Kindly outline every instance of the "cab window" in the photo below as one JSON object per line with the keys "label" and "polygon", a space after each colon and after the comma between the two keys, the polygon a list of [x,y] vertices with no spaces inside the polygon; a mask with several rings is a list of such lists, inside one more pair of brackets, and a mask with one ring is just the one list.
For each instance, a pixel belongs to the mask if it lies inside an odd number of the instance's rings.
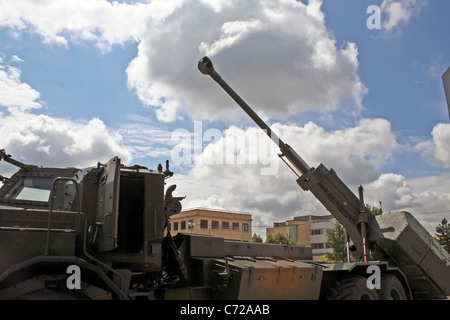
{"label": "cab window", "polygon": [[48,202],[50,197],[53,179],[54,178],[32,177],[25,177],[25,178],[17,182],[15,186],[12,188],[11,193],[8,194],[9,198],[19,200],[24,200],[44,202]]}

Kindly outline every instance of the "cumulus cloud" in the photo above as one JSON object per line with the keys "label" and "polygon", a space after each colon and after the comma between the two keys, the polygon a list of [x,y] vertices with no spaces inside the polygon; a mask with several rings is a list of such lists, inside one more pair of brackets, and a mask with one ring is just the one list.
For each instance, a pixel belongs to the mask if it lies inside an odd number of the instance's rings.
{"label": "cumulus cloud", "polygon": [[427,4],[428,0],[383,0],[381,7],[382,12],[387,16],[383,21],[383,28],[389,32],[393,32],[399,30],[408,23],[413,16],[418,14],[423,8]]}
{"label": "cumulus cloud", "polygon": [[217,70],[245,99],[270,116],[286,116],[307,110],[328,111],[340,107],[344,102],[356,109],[361,108],[361,101],[367,90],[358,77],[357,46],[349,42],[339,49],[335,40],[326,28],[320,10],[321,1],[312,1],[305,5],[300,1],[232,1],[219,7],[208,2],[188,1],[170,15],[155,29],[142,36],[137,57],[131,62],[127,70],[129,85],[144,103],[155,108],[158,118],[163,121],[173,121],[186,114],[195,119],[235,116],[235,107],[228,97],[209,79],[199,73],[195,64],[204,55],[209,55],[213,60]]}
{"label": "cumulus cloud", "polygon": [[97,161],[105,161],[116,155],[120,155],[125,162],[131,160],[130,154],[122,149],[119,144],[120,138],[109,131],[100,119],[94,118],[87,122],[76,122],[69,120],[54,118],[44,115],[37,115],[26,113],[22,113],[4,117],[0,129],[0,134],[2,138],[2,147],[11,154],[27,163],[42,165],[71,166],[84,166],[95,165]]}
{"label": "cumulus cloud", "polygon": [[324,24],[324,16],[321,10],[322,0],[310,0],[307,4],[293,0],[208,1],[196,0],[155,1],[131,4],[103,1],[85,1],[60,0],[48,1],[45,6],[41,2],[21,0],[8,3],[7,10],[0,10],[0,26],[7,26],[18,35],[25,30],[39,34],[45,43],[69,46],[70,42],[88,41],[94,43],[103,50],[109,50],[112,45],[132,41],[139,41],[138,54],[127,68],[128,84],[144,104],[154,108],[159,120],[167,122],[174,121],[188,114],[193,118],[214,118],[231,116],[235,110],[231,105],[230,100],[196,70],[196,62],[205,54],[213,56],[218,68],[232,85],[270,116],[285,116],[307,110],[327,111],[336,109],[345,104],[359,110],[367,90],[358,77],[358,50],[354,42],[339,46]]}
{"label": "cumulus cloud", "polygon": [[[252,214],[254,227],[263,226],[263,228],[255,228],[255,232],[265,235],[265,227],[271,226],[274,221],[283,221],[299,215],[314,214],[328,214],[324,207],[311,193],[303,191],[296,183],[297,177],[280,160],[277,155],[279,150],[259,128],[252,127],[244,129],[231,127],[221,132],[205,132],[203,137],[207,142],[197,157],[191,159],[192,169],[186,174],[176,174],[171,180],[178,185],[177,194],[188,196],[183,202],[184,208],[201,207],[243,211]],[[271,126],[283,140],[291,145],[309,165],[317,167],[319,163],[324,163],[329,169],[333,168],[344,183],[357,195],[358,185],[363,185],[366,203],[378,207],[381,200],[384,212],[406,210],[414,214],[430,232],[434,233],[434,228],[450,210],[450,196],[448,192],[450,185],[450,176],[446,175],[416,179],[408,179],[403,175],[391,173],[379,173],[381,166],[393,159],[395,153],[407,147],[399,144],[388,122],[382,119],[362,119],[356,126],[341,130],[329,131],[311,122],[303,126],[285,125],[276,123]],[[195,135],[186,135],[183,148],[193,148]]]}
{"label": "cumulus cloud", "polygon": [[48,1],[44,4],[41,2],[22,0],[12,2],[0,1],[0,7],[4,8],[0,13],[0,26],[9,26],[18,37],[22,30],[29,30],[40,35],[44,43],[56,44],[68,47],[70,41],[77,42],[81,40],[93,42],[103,50],[109,50],[112,45],[130,41],[137,41],[139,37],[148,27],[147,23],[158,22],[173,11],[181,3],[177,1],[157,0],[146,4],[137,3],[133,4],[121,3],[114,1],[64,0]]}
{"label": "cumulus cloud", "polygon": [[[21,81],[21,71],[19,68],[9,65],[5,65],[2,58],[0,58],[0,107],[4,107],[11,113],[21,112],[42,107],[42,103],[39,101],[40,93]],[[21,62],[20,58],[16,56],[11,58],[11,62]]]}
{"label": "cumulus cloud", "polygon": [[450,186],[450,175],[435,176],[408,180],[403,176],[398,174],[388,173],[390,174],[381,174],[378,179],[365,186],[365,201],[378,207],[379,200],[382,202],[382,207],[385,212],[391,212],[404,210],[413,213],[416,217],[430,233],[434,234],[434,229],[437,225],[444,217],[448,217],[450,210],[450,195],[447,190]]}
{"label": "cumulus cloud", "polygon": [[43,106],[39,101],[40,93],[22,81],[20,69],[0,62],[0,110],[1,120],[0,125],[1,149],[6,149],[7,153],[11,154],[16,158],[26,163],[41,165],[70,166],[89,166],[94,165],[99,161],[105,161],[118,154],[124,162],[131,161],[131,153],[120,146],[121,136],[115,132],[108,129],[100,119],[94,118],[88,121],[76,121],[52,117],[42,114],[36,114],[29,111],[36,111]]}
{"label": "cumulus cloud", "polygon": [[419,154],[427,160],[432,165],[446,168],[450,168],[450,124],[444,123],[440,123],[435,125],[431,133],[431,138],[417,143],[412,147],[413,152],[415,152]]}
{"label": "cumulus cloud", "polygon": [[[327,214],[326,210],[311,193],[303,191],[296,183],[297,178],[278,157],[279,150],[271,140],[258,128],[252,127],[245,129],[230,127],[203,148],[201,155],[197,157],[192,169],[187,175],[175,175],[173,181],[179,185],[177,192],[188,197],[183,202],[184,207],[203,207],[239,210],[253,214],[254,224],[268,226],[273,222],[289,219],[296,215],[313,214]],[[273,124],[273,129],[303,157],[311,167],[323,162],[329,169],[333,167],[343,181],[356,193],[359,184],[370,184],[378,179],[377,170],[381,164],[380,159],[389,159],[399,146],[388,122],[380,119],[364,119],[357,126],[343,130],[329,131],[310,122],[302,127]]]}
{"label": "cumulus cloud", "polygon": [[450,124],[445,123],[441,123],[436,125],[433,129],[432,133],[433,141],[435,146],[434,153],[435,158],[442,162],[445,168],[450,168]]}
{"label": "cumulus cloud", "polygon": [[395,135],[391,130],[390,123],[383,119],[361,119],[357,126],[331,132],[328,132],[323,128],[311,122],[307,123],[304,127],[296,127],[281,125],[274,126],[274,129],[280,128],[280,135],[285,137],[286,141],[302,154],[305,160],[313,166],[317,163],[322,162],[328,167],[334,167],[344,180],[349,184],[362,183],[366,183],[372,181],[376,178],[378,170],[381,164],[385,164],[392,160],[394,154],[403,147],[397,143]]}

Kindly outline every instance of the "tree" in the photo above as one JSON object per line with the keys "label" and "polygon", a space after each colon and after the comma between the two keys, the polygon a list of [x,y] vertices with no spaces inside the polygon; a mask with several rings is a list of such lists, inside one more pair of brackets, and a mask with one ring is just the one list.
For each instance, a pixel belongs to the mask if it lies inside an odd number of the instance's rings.
{"label": "tree", "polygon": [[368,204],[366,204],[366,207],[373,215],[378,216],[376,215],[381,215],[382,213],[382,209],[374,206],[372,206]]}
{"label": "tree", "polygon": [[332,248],[332,252],[325,254],[325,261],[330,262],[346,262],[347,255],[346,254],[346,246],[347,238],[345,230],[343,226],[337,221],[336,221],[333,229],[327,229],[327,241],[326,243],[329,248]]}
{"label": "tree", "polygon": [[255,232],[252,237],[252,242],[262,243],[263,241],[260,235],[257,235]]}
{"label": "tree", "polygon": [[446,251],[450,253],[450,225],[446,219],[444,218],[439,225],[435,228],[436,232],[435,234],[438,242],[443,246]]}
{"label": "tree", "polygon": [[293,241],[288,239],[287,236],[280,232],[276,233],[278,234],[272,235],[271,234],[267,236],[265,243],[284,244],[294,245],[297,244]]}

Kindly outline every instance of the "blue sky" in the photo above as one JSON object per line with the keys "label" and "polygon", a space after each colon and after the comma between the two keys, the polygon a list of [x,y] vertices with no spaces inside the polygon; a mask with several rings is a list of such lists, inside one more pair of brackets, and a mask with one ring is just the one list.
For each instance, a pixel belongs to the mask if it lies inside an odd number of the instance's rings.
{"label": "blue sky", "polygon": [[[212,80],[197,71],[197,61],[206,54],[211,57],[218,72],[312,167],[322,163],[333,168],[354,191],[359,184],[365,185],[367,201],[376,206],[381,200],[386,211],[409,210],[431,231],[443,217],[450,218],[450,124],[441,77],[450,64],[449,20],[450,4],[447,0],[400,0],[224,1],[55,1],[43,6],[36,1],[0,1],[0,147],[22,161],[44,165],[89,166],[118,154],[128,164],[138,163],[153,168],[167,159],[171,160],[179,193],[187,196],[184,205],[227,209],[252,213],[255,225],[267,225],[303,214],[326,214],[320,204],[298,188],[290,171],[277,163],[276,150],[265,150],[265,141],[245,115]],[[366,23],[370,15],[366,11],[371,4],[381,9],[381,29],[369,29]],[[260,173],[269,165],[261,160],[267,153],[271,155],[271,174]],[[0,174],[8,176],[15,168],[0,162]],[[181,149],[193,156],[180,162],[174,151]],[[240,139],[249,142],[243,148],[228,145]],[[256,149],[259,161],[248,145],[260,143]],[[235,157],[240,154],[246,156],[243,164]],[[200,136],[200,147],[194,140]]]}

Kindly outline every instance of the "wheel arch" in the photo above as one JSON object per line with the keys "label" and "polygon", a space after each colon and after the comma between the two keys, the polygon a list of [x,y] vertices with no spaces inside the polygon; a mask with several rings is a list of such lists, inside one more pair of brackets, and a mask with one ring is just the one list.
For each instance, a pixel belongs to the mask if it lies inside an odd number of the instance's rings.
{"label": "wheel arch", "polygon": [[367,272],[368,267],[372,265],[380,267],[381,276],[388,274],[395,276],[399,280],[403,287],[405,291],[408,300],[412,300],[412,292],[409,284],[405,275],[399,268],[390,266],[387,261],[372,261],[365,263],[357,264],[352,268],[349,271],[350,274],[356,274],[361,275],[367,278],[371,274]]}
{"label": "wheel arch", "polygon": [[380,267],[381,276],[388,274],[392,275],[398,278],[403,287],[408,300],[413,299],[412,291],[405,275],[399,268],[390,266],[387,261],[372,261],[368,262],[349,264],[336,264],[334,268],[324,272],[324,279],[321,290],[321,297],[323,297],[326,292],[328,286],[330,286],[333,282],[342,280],[347,277],[354,276],[362,276],[368,278],[371,274],[368,270],[368,266],[376,266]]}
{"label": "wheel arch", "polygon": [[[85,284],[100,288],[112,293],[118,299],[128,299],[124,292],[119,288],[117,284],[113,281],[97,266],[77,257],[71,256],[37,256],[30,259],[22,261],[9,267],[0,274],[0,299],[15,299],[18,295],[17,290],[13,289],[28,281],[32,283],[33,279],[36,281],[44,279],[45,280],[57,279],[59,281],[66,279],[72,274],[66,272],[69,265],[77,265],[80,269],[81,275],[81,281]],[[31,292],[37,284],[33,284],[28,290],[23,284],[21,290],[19,290],[20,294],[26,294],[27,290]]]}

